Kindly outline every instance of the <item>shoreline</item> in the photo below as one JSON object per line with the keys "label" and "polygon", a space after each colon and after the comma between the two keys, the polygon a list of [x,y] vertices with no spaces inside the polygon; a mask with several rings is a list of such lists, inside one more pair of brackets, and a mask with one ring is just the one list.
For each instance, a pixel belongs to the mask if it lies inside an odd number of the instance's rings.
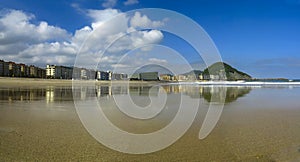
{"label": "shoreline", "polygon": [[24,78],[4,77],[0,77],[0,85],[3,86],[72,86],[72,84],[92,84],[101,85],[122,84],[126,84],[139,86],[140,85],[155,85],[159,84],[188,85],[195,85],[212,86],[216,85],[217,86],[300,86],[300,82],[274,82],[254,81],[250,82],[244,81],[140,81],[118,80],[111,81],[103,80],[73,80],[57,79],[53,79],[31,78]]}
{"label": "shoreline", "polygon": [[[56,79],[52,79],[32,78],[23,78],[5,77],[0,77],[0,86],[49,86],[72,86],[73,83],[78,84],[76,83],[83,84],[92,84],[101,85],[120,84],[124,84],[128,83],[131,85],[152,85],[161,83],[165,83],[167,82],[155,81],[137,81],[119,80],[111,81],[103,80],[97,81],[99,80],[76,80]],[[172,82],[168,82],[166,83],[170,83]]]}

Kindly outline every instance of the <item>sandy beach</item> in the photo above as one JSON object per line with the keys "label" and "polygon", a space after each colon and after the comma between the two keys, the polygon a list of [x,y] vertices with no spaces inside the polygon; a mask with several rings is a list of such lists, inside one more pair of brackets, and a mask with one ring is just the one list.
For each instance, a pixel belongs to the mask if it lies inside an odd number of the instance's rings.
{"label": "sandy beach", "polygon": [[102,85],[121,84],[127,84],[129,83],[131,85],[151,85],[159,83],[163,83],[165,82],[153,81],[131,81],[119,80],[111,81],[99,80],[101,81],[95,80],[73,80],[55,79],[51,79],[31,78],[19,78],[13,77],[15,78],[5,77],[0,77],[0,82],[1,86],[11,86],[15,87],[22,86],[34,86],[32,87],[39,86],[50,86],[48,85],[55,86],[72,86],[72,83],[79,84],[86,84],[84,85],[91,84]]}
{"label": "sandy beach", "polygon": [[[95,140],[86,130],[83,126],[75,110],[72,95],[71,80],[12,79],[7,78],[0,78],[0,84],[1,97],[0,104],[0,161],[196,161],[293,161],[300,161],[300,131],[299,127],[300,119],[300,113],[298,99],[300,93],[299,89],[270,88],[266,89],[255,89],[246,95],[226,104],[219,122],[210,135],[203,140],[199,140],[198,134],[209,105],[208,101],[202,100],[195,121],[189,130],[179,140],[169,147],[160,151],[148,154],[136,155],[127,154],[111,150]],[[165,126],[172,118],[175,113],[171,108],[167,109],[169,113],[149,123],[142,121],[135,122],[116,111],[116,107],[106,107],[110,118],[115,124],[128,131],[137,131],[134,129],[140,129],[145,132],[151,131]],[[199,87],[190,87],[189,92],[198,93]],[[155,84],[151,82],[131,82],[137,84]],[[175,92],[169,95],[170,100],[174,99]],[[229,97],[237,98],[237,94],[232,93]],[[110,98],[105,95],[101,98]],[[274,102],[269,102],[270,98]]]}

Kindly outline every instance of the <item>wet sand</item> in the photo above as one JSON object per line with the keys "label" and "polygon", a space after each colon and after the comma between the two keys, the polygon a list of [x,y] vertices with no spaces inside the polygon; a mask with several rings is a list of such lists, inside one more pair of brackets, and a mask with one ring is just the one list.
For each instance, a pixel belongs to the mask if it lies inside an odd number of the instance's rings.
{"label": "wet sand", "polygon": [[[281,96],[289,98],[288,103],[292,100],[297,100],[299,94],[299,90],[288,92],[274,96],[274,91],[272,96],[273,100],[272,103],[266,104],[267,98],[262,99],[261,94],[268,90],[260,89],[252,92],[245,97],[240,98],[236,101],[225,105],[221,118],[217,125],[210,135],[203,140],[198,140],[198,135],[200,128],[208,107],[208,103],[204,99],[198,112],[197,117],[192,126],[184,136],[171,146],[163,150],[153,153],[141,155],[133,155],[121,153],[110,149],[97,142],[93,137],[89,135],[81,123],[76,113],[74,105],[72,100],[55,100],[50,102],[46,99],[36,100],[0,100],[0,161],[300,161],[300,110],[297,101],[288,105]],[[1,84],[2,89],[6,87]],[[282,102],[277,98],[283,99]]]}

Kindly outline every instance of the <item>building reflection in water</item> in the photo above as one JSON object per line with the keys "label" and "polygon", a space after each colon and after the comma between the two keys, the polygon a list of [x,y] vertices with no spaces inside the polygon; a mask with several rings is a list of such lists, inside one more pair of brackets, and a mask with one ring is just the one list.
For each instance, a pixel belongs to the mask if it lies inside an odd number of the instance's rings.
{"label": "building reflection in water", "polygon": [[[250,93],[251,89],[251,87],[222,87],[218,86],[220,87],[203,87],[203,91],[202,95],[205,100],[209,102],[212,102],[225,101],[226,104],[227,103],[233,102],[235,101],[239,98],[244,96],[249,93]],[[213,99],[216,101],[212,101],[212,95],[215,94],[215,98]],[[226,92],[227,93],[222,93],[222,92]],[[225,97],[225,100],[224,99]]]}
{"label": "building reflection in water", "polygon": [[[24,101],[45,100],[47,103],[65,101],[73,101],[73,96],[75,100],[76,99],[84,100],[88,99],[92,97],[99,97],[97,98],[106,97],[110,98],[113,95],[127,95],[129,94],[133,96],[156,96],[164,91],[168,94],[176,94],[181,93],[184,95],[190,96],[192,98],[203,98],[208,102],[216,102],[224,100],[225,96],[225,102],[228,103],[236,101],[239,98],[251,92],[252,87],[235,87],[213,86],[206,86],[184,85],[173,85],[149,86],[131,86],[129,87],[125,85],[115,85],[111,86],[107,85],[105,86],[86,86],[76,87],[72,93],[72,87],[48,86],[40,88],[4,88],[0,89],[0,100],[4,100],[12,102],[15,101]],[[212,95],[216,96],[213,101],[211,101]]]}
{"label": "building reflection in water", "polygon": [[46,88],[46,96],[45,94],[46,101],[47,103],[63,101],[71,101],[73,100],[72,93],[72,89],[69,87],[62,87],[50,86]]}
{"label": "building reflection in water", "polygon": [[[192,98],[204,98],[208,102],[217,102],[224,101],[228,103],[236,101],[240,97],[242,97],[250,92],[252,88],[250,87],[237,87],[215,86],[205,86],[183,85],[161,85],[162,88],[158,88],[161,86],[125,86],[120,85],[116,86],[97,86],[96,93],[96,97],[110,97],[113,95],[124,95],[129,94],[133,96],[156,96],[164,91],[168,94],[176,94],[181,93],[188,96]],[[80,99],[86,99],[92,95],[86,96],[87,93],[85,88],[82,92],[84,97]],[[215,96],[213,101],[211,101],[213,95]]]}
{"label": "building reflection in water", "polygon": [[5,100],[10,102],[17,101],[31,101],[43,99],[45,98],[45,89],[41,89],[23,88],[1,88],[0,91],[0,100]]}
{"label": "building reflection in water", "polygon": [[[225,103],[229,103],[235,101],[240,97],[242,97],[250,92],[252,88],[250,87],[244,87],[239,86],[235,87],[219,86],[205,86],[185,85],[176,85],[172,86],[168,85],[164,85],[163,87],[166,92],[169,93],[182,93],[191,97],[192,98],[203,98],[208,102],[216,102],[225,101]],[[214,96],[214,100],[212,100],[212,96]]]}

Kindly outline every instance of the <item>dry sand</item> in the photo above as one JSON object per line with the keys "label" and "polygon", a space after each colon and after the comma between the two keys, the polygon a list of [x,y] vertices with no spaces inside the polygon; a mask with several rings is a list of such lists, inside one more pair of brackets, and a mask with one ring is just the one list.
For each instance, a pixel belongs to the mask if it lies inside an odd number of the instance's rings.
{"label": "dry sand", "polygon": [[88,84],[95,85],[93,84],[100,85],[104,85],[119,84],[123,84],[138,85],[136,86],[143,85],[151,85],[160,83],[162,82],[156,81],[124,81],[120,80],[112,81],[108,81],[84,80],[74,80],[54,79],[50,79],[30,78],[16,78],[4,77],[0,77],[0,86],[18,87],[19,86],[50,86],[48,85],[55,86],[72,86],[72,83],[79,84],[83,84],[87,85]]}

